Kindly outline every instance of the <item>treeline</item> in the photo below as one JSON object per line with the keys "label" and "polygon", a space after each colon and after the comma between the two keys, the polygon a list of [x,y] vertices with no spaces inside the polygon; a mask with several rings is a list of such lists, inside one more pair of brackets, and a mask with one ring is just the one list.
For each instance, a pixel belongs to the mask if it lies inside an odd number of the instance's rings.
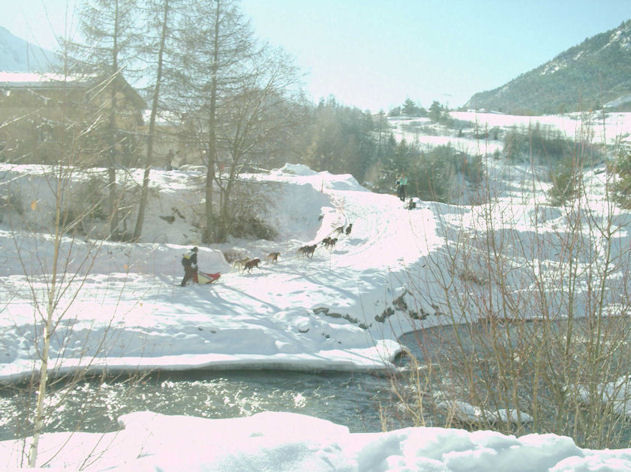
{"label": "treeline", "polygon": [[[80,41],[64,40],[61,55],[66,58],[63,72],[69,76],[79,73],[102,78],[97,92],[107,98],[89,114],[80,129],[70,137],[72,143],[63,149],[71,150],[88,146],[96,149],[106,170],[104,179],[94,178],[93,182],[105,182],[92,193],[100,196],[98,202],[92,202],[89,215],[98,214],[109,221],[109,238],[116,240],[138,240],[141,236],[149,194],[150,175],[156,159],[156,143],[167,133],[191,154],[199,156],[204,169],[199,226],[203,243],[224,241],[230,234],[243,234],[246,228],[258,225],[254,207],[240,184],[240,174],[255,169],[269,169],[291,162],[303,163],[318,171],[352,174],[358,181],[377,191],[390,192],[399,173],[408,173],[411,186],[425,198],[443,200],[447,198],[442,186],[437,185],[436,176],[461,171],[467,160],[450,149],[440,158],[406,143],[397,143],[391,134],[385,113],[376,115],[337,103],[333,97],[314,105],[305,99],[299,86],[298,71],[285,53],[257,40],[236,0],[84,0],[79,10]],[[148,111],[142,133],[130,133],[123,125],[129,112],[121,98],[126,81],[118,80],[122,75],[145,84],[142,95],[147,98]],[[145,168],[141,186],[131,189],[123,171],[130,166]],[[437,103],[427,113],[438,120],[449,115]],[[72,150],[58,160],[62,165],[78,163]],[[406,112],[424,113],[422,109],[409,100],[403,107]],[[67,214],[82,215],[83,211],[75,209]],[[130,151],[137,156],[129,160]]]}
{"label": "treeline", "polygon": [[[362,184],[374,191],[385,193],[394,193],[396,180],[403,172],[407,177],[410,194],[425,200],[448,202],[469,183],[477,186],[484,174],[480,156],[472,156],[448,146],[440,146],[428,151],[404,140],[397,142],[383,113],[375,115],[338,104],[332,97],[310,109],[299,145],[295,146],[300,152],[295,155],[297,162],[303,163],[315,170],[351,174]],[[434,107],[445,116],[449,116],[442,107]]]}

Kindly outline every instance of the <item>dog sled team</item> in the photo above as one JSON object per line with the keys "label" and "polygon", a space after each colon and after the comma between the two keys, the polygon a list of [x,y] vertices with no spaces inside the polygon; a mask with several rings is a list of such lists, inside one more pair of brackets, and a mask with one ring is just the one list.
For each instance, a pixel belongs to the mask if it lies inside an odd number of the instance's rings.
{"label": "dog sled team", "polygon": [[[338,241],[338,237],[327,236],[320,242],[309,245],[305,245],[297,249],[297,254],[307,257],[312,258],[318,246],[321,246],[328,249],[332,249]],[[258,268],[261,263],[260,258],[249,259],[251,258],[242,258],[234,261],[232,265],[236,269],[249,272],[256,267]],[[341,226],[335,229],[331,234],[344,234],[349,235],[352,230],[352,223],[347,226]],[[280,252],[270,252],[265,259],[271,263],[277,263],[280,256]]]}
{"label": "dog sled team", "polygon": [[[181,262],[184,269],[184,276],[180,284],[181,286],[185,286],[190,282],[201,284],[209,284],[219,279],[221,274],[219,273],[209,273],[203,272],[198,269],[197,260],[198,248],[194,247],[183,256]],[[318,243],[303,246],[297,249],[297,253],[308,258],[312,258],[318,246],[331,250],[334,248],[341,235],[350,235],[353,225],[352,223],[340,226],[334,229],[331,234]],[[232,262],[232,267],[243,272],[250,272],[255,268],[259,268],[262,262],[260,258],[251,258],[247,257],[238,259]],[[268,263],[277,263],[280,256],[280,252],[270,252],[265,258]],[[338,235],[338,237],[331,237],[334,235]]]}
{"label": "dog sled team", "polygon": [[[333,249],[338,241],[338,237],[326,236],[320,243],[316,243],[311,245],[306,245],[299,248],[297,252],[301,255],[312,258],[318,245],[328,249]],[[332,234],[336,234],[340,235],[344,234],[348,235],[351,233],[353,224],[352,223],[347,226],[342,226],[338,227],[333,230]]]}
{"label": "dog sled team", "polygon": [[[327,236],[320,242],[298,248],[297,253],[308,258],[312,258],[318,246],[328,249],[332,249],[338,241],[338,237]],[[262,262],[260,258],[250,258],[246,257],[235,260],[232,264],[233,268],[245,272],[245,271],[250,272],[254,268],[258,268]],[[340,235],[343,234],[349,235],[352,230],[352,223],[346,226],[341,226],[334,229],[332,233]],[[280,256],[280,252],[270,252],[265,258],[268,263],[277,263]]]}

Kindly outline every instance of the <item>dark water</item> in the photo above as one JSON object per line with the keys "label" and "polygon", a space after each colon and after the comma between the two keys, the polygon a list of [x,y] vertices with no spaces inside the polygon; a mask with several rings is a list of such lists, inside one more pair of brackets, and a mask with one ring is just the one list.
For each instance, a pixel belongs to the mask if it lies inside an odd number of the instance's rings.
{"label": "dark water", "polygon": [[[71,386],[65,381],[52,387],[51,408],[56,410],[48,417],[46,431],[77,431],[104,432],[118,430],[117,418],[124,413],[148,410],[169,415],[186,415],[210,418],[224,418],[248,416],[261,411],[274,411],[293,412],[315,416],[348,426],[352,432],[380,431],[379,404],[391,402],[390,377],[383,375],[336,373],[318,373],[262,371],[216,372],[206,371],[189,371],[174,373],[154,373],[141,377],[95,378],[81,381]],[[5,386],[0,393],[0,440],[24,436],[33,408],[34,395],[27,393],[28,386]]]}
{"label": "dark water", "polygon": [[[402,336],[401,341],[419,362],[413,368],[406,356],[396,361],[401,370],[397,374],[341,373],[314,373],[279,371],[250,371],[220,372],[199,370],[182,372],[156,372],[142,375],[82,379],[74,383],[67,379],[52,381],[49,398],[46,431],[75,431],[106,432],[120,429],[116,418],[127,413],[147,410],[169,415],[185,415],[219,419],[248,416],[263,411],[293,412],[314,416],[348,426],[352,432],[376,432],[384,430],[383,419],[387,420],[386,429],[392,429],[420,424],[439,426],[450,425],[443,411],[429,409],[439,403],[436,394],[447,390],[466,401],[466,391],[456,394],[454,372],[436,372],[425,377],[432,380],[419,389],[414,387],[415,380],[411,374],[438,364],[451,356],[457,339],[462,360],[474,354],[479,361],[475,372],[476,382],[497,382],[499,378],[485,358],[489,351],[487,326],[480,324],[430,328]],[[35,394],[28,385],[0,385],[0,440],[28,436],[31,430],[30,419],[33,415]],[[624,341],[615,350],[616,364],[627,366],[630,353],[629,320],[619,318],[610,327],[612,333],[619,333]],[[507,329],[506,340],[515,348],[525,339],[535,339],[543,332],[536,322]],[[403,405],[414,404],[422,399],[423,416],[420,420]],[[625,440],[631,440],[631,428],[624,423],[622,433]],[[565,329],[563,324],[555,323],[550,331],[556,334]],[[585,335],[578,330],[577,353]],[[523,434],[530,431],[526,427],[516,432]],[[526,359],[520,362],[527,368]]]}

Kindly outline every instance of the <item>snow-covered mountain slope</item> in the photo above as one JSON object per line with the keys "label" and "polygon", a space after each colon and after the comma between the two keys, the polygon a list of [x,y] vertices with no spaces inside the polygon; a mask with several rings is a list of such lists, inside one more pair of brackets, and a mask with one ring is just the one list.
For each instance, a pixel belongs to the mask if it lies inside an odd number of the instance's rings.
{"label": "snow-covered mountain slope", "polygon": [[15,36],[4,27],[0,26],[0,71],[7,72],[48,72],[53,70],[57,60],[54,53],[43,49],[24,40]]}
{"label": "snow-covered mountain slope", "polygon": [[625,98],[631,90],[629,52],[631,48],[631,21],[627,20],[621,23],[618,27],[591,37],[559,54],[551,60],[530,71],[524,73],[498,88],[474,94],[465,106],[471,108],[501,111],[509,113],[522,113],[533,114],[596,110],[608,103],[623,110],[629,110],[629,103]]}

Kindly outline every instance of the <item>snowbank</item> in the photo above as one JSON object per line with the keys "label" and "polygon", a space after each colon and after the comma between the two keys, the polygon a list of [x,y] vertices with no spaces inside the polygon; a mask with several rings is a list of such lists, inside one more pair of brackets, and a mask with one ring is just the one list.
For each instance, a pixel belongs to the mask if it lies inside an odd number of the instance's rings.
{"label": "snowbank", "polygon": [[[463,472],[469,471],[520,472],[533,471],[575,472],[592,471],[604,472],[631,470],[631,449],[594,451],[578,448],[570,438],[547,434],[531,434],[517,438],[490,431],[469,432],[457,429],[429,428],[409,428],[383,433],[350,433],[348,428],[323,420],[298,414],[266,412],[243,418],[214,420],[177,416],[167,416],[146,412],[139,412],[120,417],[121,432],[103,434],[73,433],[46,434],[41,438],[40,462],[57,471],[83,471],[157,471],[168,472],[223,471],[240,472],[265,471],[284,472],[307,471],[311,472],[348,471],[366,472],[441,471]],[[3,464],[13,467],[19,464],[23,441],[0,441],[0,456]]]}

